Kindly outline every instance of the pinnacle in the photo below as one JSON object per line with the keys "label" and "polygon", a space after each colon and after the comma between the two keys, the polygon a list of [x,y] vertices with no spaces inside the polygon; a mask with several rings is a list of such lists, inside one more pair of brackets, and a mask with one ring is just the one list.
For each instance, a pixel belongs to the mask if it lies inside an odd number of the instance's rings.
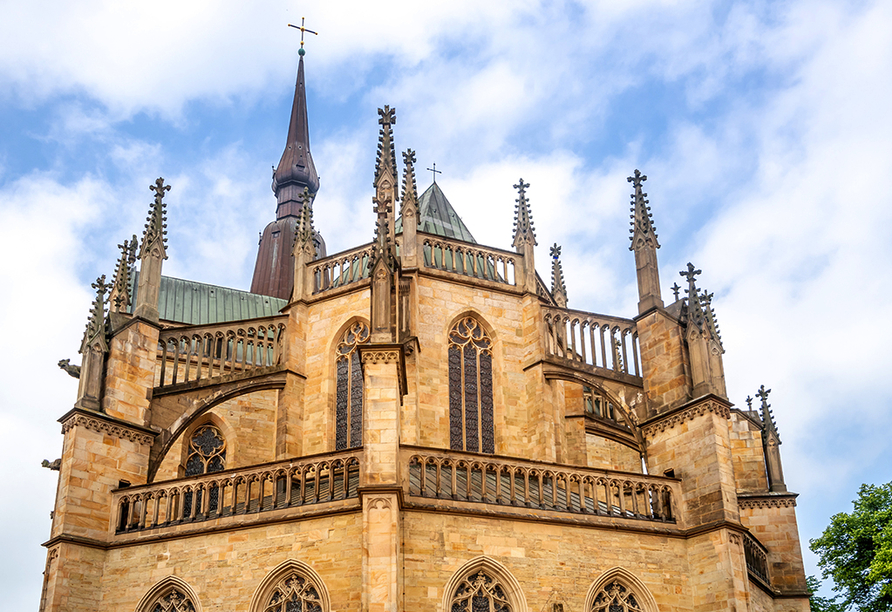
{"label": "pinnacle", "polygon": [[534,226],[528,200],[526,197],[526,190],[530,185],[521,178],[514,188],[518,190],[519,197],[515,200],[516,204],[514,216],[514,235],[513,246],[518,249],[520,245],[528,242],[535,246],[537,245]]}
{"label": "pinnacle", "polygon": [[633,176],[627,177],[627,181],[633,184],[634,192],[631,197],[631,241],[630,250],[636,250],[646,247],[655,249],[660,247],[652,218],[651,209],[648,205],[647,194],[642,191],[642,183],[647,180],[647,176],[636,169]]}

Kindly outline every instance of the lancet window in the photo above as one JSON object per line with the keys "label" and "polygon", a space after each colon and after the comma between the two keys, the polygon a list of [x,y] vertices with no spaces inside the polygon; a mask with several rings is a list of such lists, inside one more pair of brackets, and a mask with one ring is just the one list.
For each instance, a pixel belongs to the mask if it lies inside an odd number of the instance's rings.
{"label": "lancet window", "polygon": [[150,610],[153,612],[195,612],[195,608],[190,598],[174,587],[164,596],[160,598]]}
{"label": "lancet window", "polygon": [[617,581],[612,581],[599,592],[594,598],[590,612],[644,612],[636,596],[625,586]]}
{"label": "lancet window", "polygon": [[263,612],[323,612],[323,603],[315,585],[305,577],[296,572],[291,572],[277,583],[264,607],[262,608]]}
{"label": "lancet window", "polygon": [[487,573],[481,570],[472,574],[462,581],[456,589],[451,601],[450,612],[513,612],[503,587],[498,581]]}
{"label": "lancet window", "polygon": [[366,323],[360,321],[351,325],[344,334],[336,349],[336,450],[358,447],[362,445],[363,383],[363,377],[358,346],[369,341],[370,333]]}
{"label": "lancet window", "polygon": [[492,378],[492,341],[478,321],[472,317],[464,317],[453,326],[448,336],[449,404],[450,426],[450,449],[475,452],[494,453],[493,389]]}
{"label": "lancet window", "polygon": [[[207,473],[219,472],[225,469],[226,453],[226,440],[218,428],[211,424],[206,424],[196,428],[189,439],[188,453],[185,465],[185,476],[195,476]],[[211,486],[209,494],[209,510],[216,510],[219,499],[219,491],[217,486]],[[193,492],[187,492],[184,496],[184,515],[190,515],[193,498]],[[197,493],[196,506],[201,509],[201,492]]]}

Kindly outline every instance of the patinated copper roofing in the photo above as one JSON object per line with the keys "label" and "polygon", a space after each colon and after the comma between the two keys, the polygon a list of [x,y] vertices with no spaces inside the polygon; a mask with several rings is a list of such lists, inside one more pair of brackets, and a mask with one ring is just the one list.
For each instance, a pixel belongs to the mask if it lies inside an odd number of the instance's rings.
{"label": "patinated copper roofing", "polygon": [[[287,300],[265,295],[260,295],[240,290],[208,284],[162,276],[160,286],[158,308],[160,321],[194,325],[220,323],[276,315],[287,304]],[[133,276],[131,287],[132,295],[136,296],[138,284],[138,271]],[[128,312],[132,312],[132,304]]]}
{"label": "patinated copper roofing", "polygon": [[[454,209],[437,183],[433,183],[420,197],[418,203],[419,216],[418,231],[460,240],[476,244],[474,237]],[[396,220],[396,233],[402,232],[402,217]]]}

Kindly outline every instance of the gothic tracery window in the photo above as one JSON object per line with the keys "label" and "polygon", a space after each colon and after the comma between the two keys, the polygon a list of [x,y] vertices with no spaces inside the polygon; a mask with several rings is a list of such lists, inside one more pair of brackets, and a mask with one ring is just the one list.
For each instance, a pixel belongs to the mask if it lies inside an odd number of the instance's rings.
{"label": "gothic tracery window", "polygon": [[336,349],[336,450],[358,447],[362,445],[363,381],[363,377],[359,353],[356,347],[369,341],[370,335],[368,325],[360,321],[351,325],[344,334]]}
{"label": "gothic tracery window", "polygon": [[590,612],[643,612],[641,607],[635,595],[625,586],[617,581],[612,581],[600,591],[594,599]]}
{"label": "gothic tracery window", "polygon": [[195,612],[195,608],[190,598],[175,588],[170,590],[167,594],[160,598],[151,609],[151,612]]}
{"label": "gothic tracery window", "polygon": [[[226,451],[226,441],[219,429],[210,423],[197,427],[190,437],[187,458],[185,464],[185,477],[194,476],[222,471],[225,467]],[[218,486],[212,486],[209,491],[208,510],[216,510],[219,499],[219,490]],[[191,515],[193,499],[192,491],[185,493],[183,500],[185,517]],[[195,501],[197,510],[201,508],[201,492],[199,491]]]}
{"label": "gothic tracery window", "polygon": [[451,601],[450,612],[513,612],[504,589],[498,581],[484,571],[480,570],[470,575],[462,581],[456,589]]}
{"label": "gothic tracery window", "polygon": [[450,449],[494,453],[493,391],[492,380],[492,341],[478,321],[472,317],[464,317],[453,326],[448,335],[449,403],[450,427]]}
{"label": "gothic tracery window", "polygon": [[296,572],[292,572],[277,583],[263,612],[323,612],[322,600],[314,584],[306,578]]}

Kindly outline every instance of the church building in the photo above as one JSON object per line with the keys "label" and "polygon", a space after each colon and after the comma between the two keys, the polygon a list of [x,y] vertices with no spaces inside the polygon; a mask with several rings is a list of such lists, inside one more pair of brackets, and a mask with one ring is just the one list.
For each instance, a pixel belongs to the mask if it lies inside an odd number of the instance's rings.
{"label": "church building", "polygon": [[735,407],[726,395],[722,342],[710,293],[697,284],[698,269],[688,263],[672,298],[664,301],[657,262],[658,239],[641,171],[630,172],[632,243],[617,235],[615,249],[629,247],[628,274],[637,274],[638,312],[601,314],[569,309],[558,244],[537,272],[534,208],[524,179],[517,180],[514,219],[505,219],[505,248],[480,245],[457,212],[473,202],[451,203],[436,181],[419,193],[412,149],[396,151],[396,109],[378,108],[379,141],[371,188],[376,225],[367,229],[370,242],[330,255],[313,220],[313,207],[325,198],[311,154],[302,48],[285,148],[272,180],[277,214],[262,232],[250,292],[163,276],[163,262],[177,250],[166,238],[166,205],[177,192],[158,177],[142,239],[124,240],[114,274],[100,277],[80,350],[79,389],[73,407],[60,418],[63,439],[57,492],[40,604],[41,612],[219,612],[713,612],[808,612],[808,600],[795,511],[797,494],[787,491],[781,466],[780,440],[764,386],[756,393],[760,406]]}

